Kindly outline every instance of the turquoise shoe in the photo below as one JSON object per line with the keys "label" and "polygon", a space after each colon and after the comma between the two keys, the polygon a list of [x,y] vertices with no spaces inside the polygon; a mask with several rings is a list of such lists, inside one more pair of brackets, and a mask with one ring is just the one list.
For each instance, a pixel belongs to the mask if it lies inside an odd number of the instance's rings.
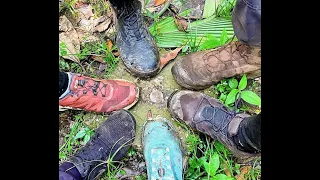
{"label": "turquoise shoe", "polygon": [[144,130],[142,140],[143,150],[147,168],[148,180],[183,180],[183,156],[180,144],[180,141],[177,136],[173,126],[167,119],[163,118],[159,118],[155,120],[148,120],[144,126]]}

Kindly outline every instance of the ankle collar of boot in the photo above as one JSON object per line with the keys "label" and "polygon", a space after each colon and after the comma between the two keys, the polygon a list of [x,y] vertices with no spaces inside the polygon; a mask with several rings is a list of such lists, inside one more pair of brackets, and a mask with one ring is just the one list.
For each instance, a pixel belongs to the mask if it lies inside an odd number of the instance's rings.
{"label": "ankle collar of boot", "polygon": [[231,121],[229,124],[228,129],[228,133],[229,131],[230,136],[233,136],[237,134],[238,132],[239,126],[241,122],[245,117],[249,117],[249,115],[245,114],[237,114]]}

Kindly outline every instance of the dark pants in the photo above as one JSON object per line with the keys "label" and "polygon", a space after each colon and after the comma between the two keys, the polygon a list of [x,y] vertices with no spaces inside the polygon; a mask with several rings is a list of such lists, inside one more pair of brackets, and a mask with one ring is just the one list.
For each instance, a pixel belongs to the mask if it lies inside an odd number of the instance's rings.
{"label": "dark pants", "polygon": [[[232,22],[235,35],[239,40],[245,44],[252,46],[257,46],[261,47],[261,0],[237,0],[237,1],[232,13]],[[261,151],[261,113],[259,115],[244,119],[240,124],[238,136],[241,142],[252,151]]]}
{"label": "dark pants", "polygon": [[68,86],[68,77],[67,73],[63,72],[60,71],[59,74],[59,97],[65,92]]}
{"label": "dark pants", "polygon": [[237,0],[237,1],[232,13],[232,21],[234,32],[237,38],[242,42],[248,45],[257,46],[261,47],[261,0]]}
{"label": "dark pants", "polygon": [[67,162],[62,163],[59,167],[59,180],[81,180],[83,179],[80,174],[78,170],[75,168],[74,164]]}
{"label": "dark pants", "polygon": [[240,124],[237,135],[239,140],[242,144],[245,151],[253,153],[254,152],[260,152],[261,150],[261,114],[257,114],[259,115],[252,116],[244,119]]}

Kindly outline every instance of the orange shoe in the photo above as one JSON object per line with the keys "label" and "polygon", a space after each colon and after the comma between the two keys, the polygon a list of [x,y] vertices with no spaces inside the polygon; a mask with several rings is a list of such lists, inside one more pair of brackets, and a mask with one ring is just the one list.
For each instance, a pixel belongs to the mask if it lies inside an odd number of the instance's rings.
{"label": "orange shoe", "polygon": [[59,100],[59,110],[73,109],[77,109],[95,112],[104,112],[108,113],[114,111],[122,109],[128,109],[134,105],[138,100],[139,94],[139,90],[137,86],[132,82],[124,80],[95,79],[78,74],[68,73],[71,80],[69,88],[69,92],[65,92]]}

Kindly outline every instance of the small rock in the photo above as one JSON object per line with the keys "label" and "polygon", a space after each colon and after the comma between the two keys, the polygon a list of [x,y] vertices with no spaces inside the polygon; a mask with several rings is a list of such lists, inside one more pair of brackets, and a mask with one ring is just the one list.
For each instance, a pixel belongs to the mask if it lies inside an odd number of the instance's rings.
{"label": "small rock", "polygon": [[156,103],[160,103],[164,101],[163,97],[163,93],[160,91],[156,89],[153,89],[151,93],[150,94],[150,98],[152,102]]}

